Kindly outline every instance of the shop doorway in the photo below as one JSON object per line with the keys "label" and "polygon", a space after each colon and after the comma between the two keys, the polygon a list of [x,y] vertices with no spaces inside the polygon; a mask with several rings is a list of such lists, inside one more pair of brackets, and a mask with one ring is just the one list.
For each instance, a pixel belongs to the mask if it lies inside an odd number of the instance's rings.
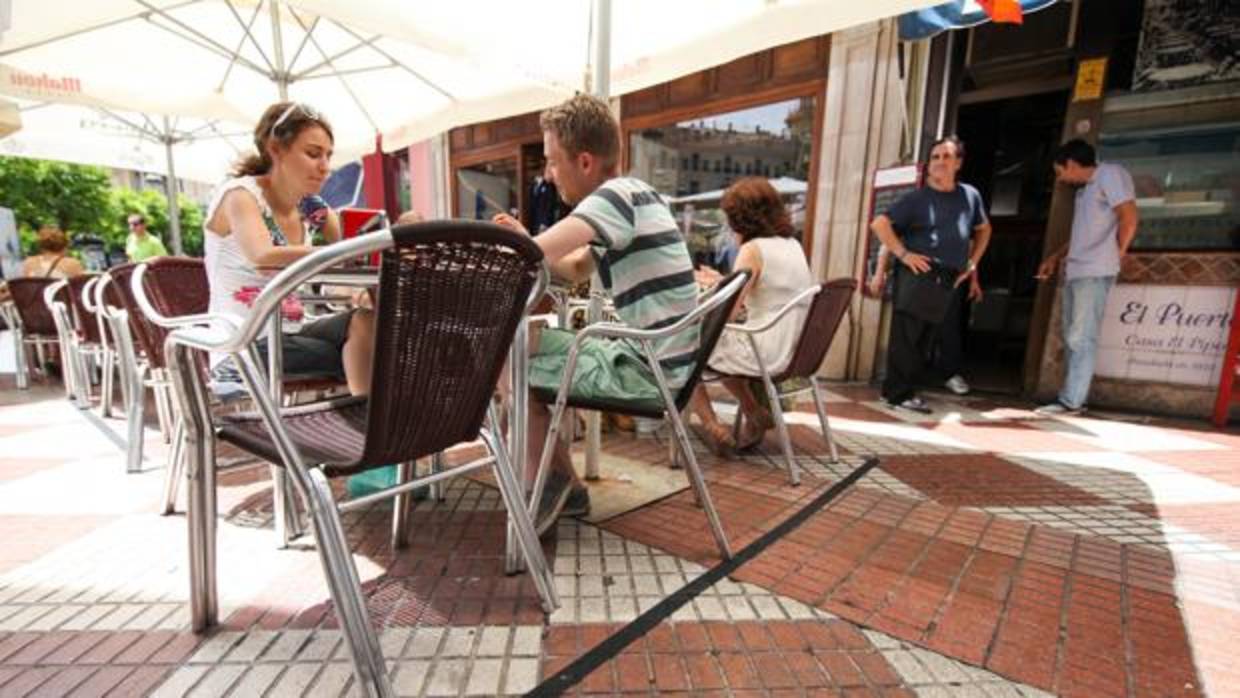
{"label": "shop doorway", "polygon": [[978,188],[990,214],[994,235],[978,271],[985,296],[961,314],[965,357],[964,374],[973,387],[984,391],[1017,394],[1022,390],[1022,374],[1037,284],[1034,276],[1041,257],[1054,182],[1052,164],[1054,150],[1061,138],[1069,92],[1056,91],[969,104],[966,94],[957,111],[957,132],[966,144],[966,157],[960,180]]}

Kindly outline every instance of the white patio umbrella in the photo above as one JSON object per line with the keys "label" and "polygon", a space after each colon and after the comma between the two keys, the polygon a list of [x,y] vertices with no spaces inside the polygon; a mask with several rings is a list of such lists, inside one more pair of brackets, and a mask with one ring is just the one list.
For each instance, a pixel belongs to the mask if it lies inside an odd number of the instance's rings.
{"label": "white patio umbrella", "polygon": [[[461,124],[539,108],[570,94],[572,87],[531,79],[505,63],[484,66],[459,52],[441,50],[433,37],[421,44],[385,36],[382,28],[355,27],[334,17],[346,4],[331,3],[321,12],[301,8],[297,3],[247,0],[95,0],[70,6],[44,0],[12,0],[12,24],[0,44],[0,93],[22,98],[73,103],[154,114],[199,116],[253,124],[268,104],[286,98],[316,106],[334,125],[337,155],[345,162],[374,149],[376,134],[405,133],[398,146]],[[489,21],[484,12],[473,18],[462,16],[455,30],[467,32],[470,22]]]}
{"label": "white patio umbrella", "polygon": [[183,252],[175,184],[176,179],[183,178],[210,184],[222,180],[230,166],[249,145],[251,136],[247,127],[222,121],[183,117],[151,116],[140,113],[74,105],[15,100],[21,115],[21,129],[0,139],[0,154],[135,170],[163,175],[169,206],[169,242],[175,254]]}
{"label": "white patio umbrella", "polygon": [[[584,87],[590,60],[592,4],[581,0],[411,2],[403,0],[102,0],[66,5],[40,0],[10,0],[13,26],[0,38],[0,93],[26,98],[73,102],[157,114],[179,114],[253,122],[267,104],[285,96],[317,106],[335,124],[337,152],[348,160],[371,150],[379,133],[386,147],[400,147],[456,126],[541,109]],[[762,49],[932,4],[935,0],[870,0],[862,4],[837,0],[628,0],[616,4],[606,31],[609,45],[608,96],[627,93]]]}

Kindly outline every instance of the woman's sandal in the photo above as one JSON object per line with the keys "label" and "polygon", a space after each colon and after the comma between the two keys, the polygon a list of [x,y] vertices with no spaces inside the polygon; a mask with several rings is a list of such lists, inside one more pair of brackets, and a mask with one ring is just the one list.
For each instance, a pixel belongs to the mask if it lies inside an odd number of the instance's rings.
{"label": "woman's sandal", "polygon": [[770,411],[765,409],[760,412],[751,415],[745,413],[740,435],[737,440],[737,450],[746,450],[758,445],[763,439],[767,431],[775,426],[773,417]]}
{"label": "woman's sandal", "polygon": [[692,424],[693,430],[714,455],[723,458],[730,458],[735,454],[736,444],[729,429],[722,424],[716,423],[712,425],[698,424]]}

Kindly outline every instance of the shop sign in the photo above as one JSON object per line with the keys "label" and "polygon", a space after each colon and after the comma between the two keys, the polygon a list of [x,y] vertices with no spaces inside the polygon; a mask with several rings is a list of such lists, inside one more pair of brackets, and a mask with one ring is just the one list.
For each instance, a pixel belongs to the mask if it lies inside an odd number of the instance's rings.
{"label": "shop sign", "polygon": [[1107,62],[1107,58],[1094,58],[1080,61],[1072,101],[1076,102],[1083,101],[1095,100],[1101,97],[1103,90]]}
{"label": "shop sign", "polygon": [[1120,284],[1114,287],[1109,295],[1099,339],[1095,375],[1124,379],[1212,387],[1217,385],[1231,325],[1236,289],[1223,287],[1171,286]]}

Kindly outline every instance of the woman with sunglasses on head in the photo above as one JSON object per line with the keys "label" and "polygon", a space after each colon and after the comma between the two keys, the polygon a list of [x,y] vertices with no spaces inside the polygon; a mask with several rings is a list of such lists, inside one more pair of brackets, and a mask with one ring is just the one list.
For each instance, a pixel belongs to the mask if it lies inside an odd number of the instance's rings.
{"label": "woman with sunglasses on head", "polygon": [[[210,311],[245,317],[258,293],[270,278],[260,269],[285,266],[310,253],[317,242],[334,242],[340,238],[339,221],[317,194],[328,175],[334,140],[330,124],[316,111],[299,103],[281,102],[268,107],[253,132],[256,151],[239,162],[229,179],[216,189],[206,213],[204,227],[205,264],[210,285]],[[352,395],[365,395],[369,391],[374,328],[372,312],[358,309],[319,318],[283,336],[283,364],[286,375],[320,376],[333,375],[346,379]],[[238,382],[229,365],[221,366],[213,359],[213,374],[217,381]],[[286,302],[284,311],[287,329],[301,319],[300,308]]]}

